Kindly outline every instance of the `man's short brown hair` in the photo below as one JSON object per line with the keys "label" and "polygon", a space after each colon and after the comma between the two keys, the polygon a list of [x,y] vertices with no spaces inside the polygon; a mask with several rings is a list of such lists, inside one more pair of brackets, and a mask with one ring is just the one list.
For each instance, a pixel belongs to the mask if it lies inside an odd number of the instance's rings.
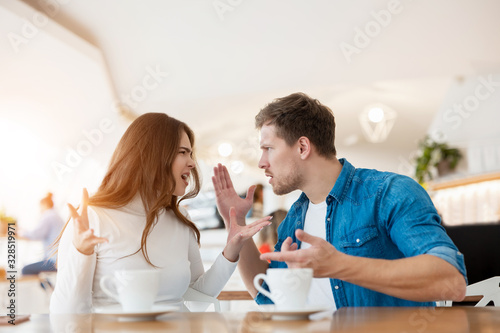
{"label": "man's short brown hair", "polygon": [[255,124],[257,129],[261,129],[265,125],[274,125],[276,130],[276,135],[284,140],[290,146],[296,143],[299,138],[303,136],[307,137],[316,148],[319,154],[327,158],[337,155],[334,142],[335,138],[335,120],[332,111],[326,106],[321,104],[318,100],[314,99],[303,93],[294,93],[285,97],[276,99],[267,105],[259,112],[255,118]]}

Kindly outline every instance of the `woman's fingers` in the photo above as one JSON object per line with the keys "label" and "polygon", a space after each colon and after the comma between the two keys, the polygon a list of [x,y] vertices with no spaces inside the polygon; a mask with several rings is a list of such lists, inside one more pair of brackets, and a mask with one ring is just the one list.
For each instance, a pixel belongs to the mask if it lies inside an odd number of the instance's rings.
{"label": "woman's fingers", "polygon": [[212,181],[214,185],[214,189],[217,195],[221,193],[219,192],[229,189],[233,188],[232,182],[226,167],[223,165],[219,163],[215,168],[214,166],[214,176],[212,177]]}
{"label": "woman's fingers", "polygon": [[221,179],[220,181],[221,176],[220,175],[219,165],[214,167],[214,177],[213,175],[212,180],[214,187],[215,193],[217,194],[222,190],[221,187]]}
{"label": "woman's fingers", "polygon": [[265,227],[271,224],[271,222],[269,221],[261,221],[260,223],[256,224],[254,223],[243,228],[243,230],[237,234],[241,235],[241,240],[245,241],[251,238],[252,237]]}
{"label": "woman's fingers", "polygon": [[[242,228],[242,232],[244,232],[247,230],[255,230],[255,234],[257,232],[264,227],[269,225],[273,222],[270,222],[271,216],[267,216],[265,217],[260,219],[250,224],[245,226]],[[237,224],[236,215],[236,211],[234,207],[231,207],[229,213],[230,211],[230,220],[231,224],[235,226],[240,226]]]}
{"label": "woman's fingers", "polygon": [[219,164],[219,167],[221,171],[220,176],[221,185],[222,189],[227,189],[228,187],[228,177],[230,182],[230,180],[226,167],[223,165]]}
{"label": "woman's fingers", "polygon": [[248,188],[247,193],[245,199],[245,200],[250,201],[250,204],[253,203],[254,193],[257,187],[256,185],[253,185]]}
{"label": "woman's fingers", "polygon": [[241,233],[248,238],[253,236],[265,227],[271,224],[270,222],[266,223],[263,222],[263,223],[247,228]]}
{"label": "woman's fingers", "polygon": [[87,189],[83,188],[82,201],[81,203],[82,211],[80,216],[75,208],[71,204],[67,204],[74,222],[74,232],[73,243],[78,251],[86,255],[91,255],[94,251],[94,247],[98,244],[108,242],[108,239],[103,237],[98,237],[94,235],[94,229],[89,228],[88,213],[87,215],[89,197]]}
{"label": "woman's fingers", "polygon": [[73,219],[77,219],[79,216],[78,212],[77,211],[72,205],[68,203],[69,204],[67,204],[70,211],[70,213]]}
{"label": "woman's fingers", "polygon": [[223,170],[223,176],[224,180],[223,184],[225,185],[225,188],[232,188],[233,186],[232,181],[230,177],[229,173],[226,167],[224,166],[222,166]]}
{"label": "woman's fingers", "polygon": [[68,204],[68,209],[69,207],[70,211],[73,221],[75,232],[80,233],[87,230],[88,228],[88,222],[86,225],[83,221],[82,223],[82,218],[78,213],[76,209],[70,204]]}
{"label": "woman's fingers", "polygon": [[251,227],[252,227],[256,225],[267,225],[271,224],[270,220],[272,219],[272,216],[268,216],[261,218],[258,220],[246,226]]}
{"label": "woman's fingers", "polygon": [[102,237],[98,237],[94,235],[94,230],[92,229],[88,229],[86,237],[89,243],[93,245],[94,246],[100,243],[103,243],[108,241],[107,238]]}
{"label": "woman's fingers", "polygon": [[82,222],[80,217],[76,218],[74,218],[74,228],[77,233],[80,234],[87,231],[88,229]]}
{"label": "woman's fingers", "polygon": [[103,237],[95,237],[93,229],[88,229],[78,234],[78,236],[72,241],[77,250],[83,254],[90,255],[94,253],[94,249],[96,245],[101,243],[108,242],[108,239]]}
{"label": "woman's fingers", "polygon": [[[214,190],[216,195],[218,195],[220,191],[220,185],[216,176],[213,176],[212,178],[212,182],[214,186]],[[215,172],[215,167],[214,169],[214,174]]]}
{"label": "woman's fingers", "polygon": [[81,216],[84,221],[88,220],[87,219],[87,210],[89,197],[88,192],[86,188],[83,189],[82,202],[82,211]]}

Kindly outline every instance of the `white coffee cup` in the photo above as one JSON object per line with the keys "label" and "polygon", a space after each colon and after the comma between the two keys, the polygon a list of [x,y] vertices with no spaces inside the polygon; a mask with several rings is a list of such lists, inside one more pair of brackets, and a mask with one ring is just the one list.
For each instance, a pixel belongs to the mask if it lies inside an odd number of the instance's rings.
{"label": "white coffee cup", "polygon": [[[160,271],[151,269],[144,270],[121,270],[115,271],[113,275],[107,275],[102,277],[100,281],[100,286],[104,293],[116,300],[121,304],[124,312],[141,312],[151,310],[159,290],[160,276]],[[107,286],[108,282],[112,287],[110,288]]]}
{"label": "white coffee cup", "polygon": [[[309,268],[270,268],[272,269],[267,269],[266,274],[259,274],[254,277],[254,285],[257,290],[269,298],[274,302],[276,309],[283,310],[299,310],[305,307],[307,298],[309,291],[313,274],[313,270]],[[259,282],[261,279],[265,281],[269,287],[270,293],[262,287]]]}

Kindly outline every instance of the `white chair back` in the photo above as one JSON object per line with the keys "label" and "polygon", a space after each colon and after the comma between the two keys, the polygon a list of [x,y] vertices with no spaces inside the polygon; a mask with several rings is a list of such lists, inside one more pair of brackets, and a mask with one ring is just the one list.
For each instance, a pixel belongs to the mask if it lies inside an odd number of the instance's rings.
{"label": "white chair back", "polygon": [[[466,297],[475,296],[483,296],[475,305],[475,307],[483,307],[487,305],[492,301],[495,307],[500,307],[500,276],[497,276],[475,283],[466,287]],[[436,302],[436,306],[441,307],[448,307],[452,306],[453,301],[447,300]]]}
{"label": "white chair back", "polygon": [[468,286],[467,285],[466,296],[483,296],[479,302],[474,306],[479,307],[485,306],[492,301],[495,307],[500,307],[500,276],[496,276],[473,284]]}

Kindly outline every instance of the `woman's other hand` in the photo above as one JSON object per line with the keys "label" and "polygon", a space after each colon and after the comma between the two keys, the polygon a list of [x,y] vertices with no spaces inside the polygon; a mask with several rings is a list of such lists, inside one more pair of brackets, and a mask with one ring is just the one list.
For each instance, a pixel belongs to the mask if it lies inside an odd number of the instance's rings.
{"label": "woman's other hand", "polygon": [[74,228],[73,243],[76,249],[80,252],[85,255],[92,255],[94,252],[94,248],[97,244],[109,241],[105,238],[95,236],[93,229],[89,229],[89,224],[87,212],[88,200],[89,196],[87,191],[84,187],[83,191],[82,202],[82,211],[80,216],[76,209],[70,204],[68,204],[73,220]]}
{"label": "woman's other hand", "polygon": [[252,237],[263,228],[271,224],[271,216],[264,217],[248,225],[241,226],[237,223],[236,210],[233,206],[229,210],[229,215],[228,237],[226,247],[224,248],[223,255],[230,261],[234,262],[238,260],[239,254],[245,242]]}

